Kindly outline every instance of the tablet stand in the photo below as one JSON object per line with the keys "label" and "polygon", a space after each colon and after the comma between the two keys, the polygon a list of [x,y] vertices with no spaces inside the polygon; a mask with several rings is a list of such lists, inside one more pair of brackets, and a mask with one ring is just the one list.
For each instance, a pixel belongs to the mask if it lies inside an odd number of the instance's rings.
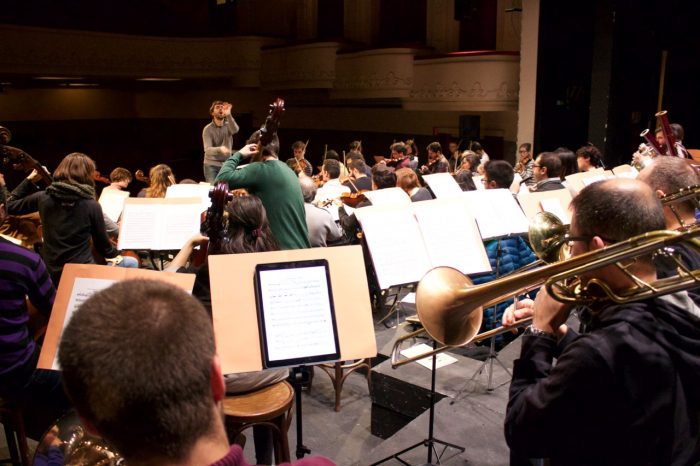
{"label": "tablet stand", "polygon": [[292,367],[291,380],[295,391],[296,419],[296,434],[297,438],[296,449],[296,458],[300,459],[311,452],[303,443],[302,406],[302,385],[309,382],[310,378],[310,371],[308,367],[303,366]]}

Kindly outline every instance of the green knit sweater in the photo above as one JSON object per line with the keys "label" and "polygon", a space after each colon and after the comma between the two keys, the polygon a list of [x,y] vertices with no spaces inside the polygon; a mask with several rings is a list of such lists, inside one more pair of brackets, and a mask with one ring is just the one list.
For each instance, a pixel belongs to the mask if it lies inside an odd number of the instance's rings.
{"label": "green knit sweater", "polygon": [[265,207],[272,232],[279,243],[281,249],[300,249],[309,247],[307,228],[304,204],[299,182],[293,171],[284,163],[276,159],[252,163],[239,170],[235,170],[241,162],[241,153],[236,151],[223,165],[217,177],[216,182],[222,181],[228,183],[230,189],[245,188],[251,194],[258,196]]}

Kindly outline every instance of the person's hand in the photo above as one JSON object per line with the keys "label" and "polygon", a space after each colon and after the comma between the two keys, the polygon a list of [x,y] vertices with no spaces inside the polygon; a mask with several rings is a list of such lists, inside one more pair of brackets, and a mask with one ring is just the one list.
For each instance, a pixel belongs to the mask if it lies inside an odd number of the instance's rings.
{"label": "person's hand", "polygon": [[517,301],[505,310],[502,317],[502,326],[512,326],[515,321],[525,318],[530,317],[534,314],[534,301],[528,298],[524,298]]}
{"label": "person's hand", "polygon": [[226,103],[222,104],[222,109],[224,116],[230,116],[231,114],[232,104],[225,102]]}
{"label": "person's hand", "polygon": [[248,144],[239,150],[239,151],[243,157],[244,158],[246,158],[256,153],[257,153],[257,144]]}
{"label": "person's hand", "polygon": [[2,188],[6,186],[5,180],[3,175],[4,174],[0,173],[0,188]]}
{"label": "person's hand", "polygon": [[33,169],[29,175],[28,174],[27,179],[33,183],[40,181],[42,178],[39,172],[35,169]]}
{"label": "person's hand", "polygon": [[200,234],[202,233],[197,233],[188,240],[188,243],[194,247],[195,246],[201,245],[207,242],[209,238],[207,236]]}
{"label": "person's hand", "polygon": [[570,304],[564,304],[553,299],[548,293],[545,287],[542,287],[536,297],[534,303],[534,313],[532,325],[536,328],[545,332],[554,334],[561,333],[556,331],[566,322],[572,307]]}
{"label": "person's hand", "polygon": [[223,145],[219,148],[224,155],[229,156],[231,155],[231,150],[227,147]]}

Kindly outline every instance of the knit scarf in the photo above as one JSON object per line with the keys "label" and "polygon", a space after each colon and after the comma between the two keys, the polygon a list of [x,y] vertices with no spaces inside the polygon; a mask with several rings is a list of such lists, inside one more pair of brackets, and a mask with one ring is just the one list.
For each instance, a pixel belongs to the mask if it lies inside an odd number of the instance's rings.
{"label": "knit scarf", "polygon": [[46,190],[47,194],[56,199],[63,202],[74,202],[83,199],[95,199],[95,190],[93,186],[85,184],[70,183],[62,182],[53,182]]}

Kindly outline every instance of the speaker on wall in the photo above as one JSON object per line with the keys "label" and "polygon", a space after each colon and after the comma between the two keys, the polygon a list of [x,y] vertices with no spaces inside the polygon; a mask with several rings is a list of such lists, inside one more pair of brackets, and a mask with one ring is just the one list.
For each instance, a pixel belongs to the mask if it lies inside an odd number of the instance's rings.
{"label": "speaker on wall", "polygon": [[471,140],[480,140],[480,115],[461,115],[459,118],[460,138],[467,142]]}

